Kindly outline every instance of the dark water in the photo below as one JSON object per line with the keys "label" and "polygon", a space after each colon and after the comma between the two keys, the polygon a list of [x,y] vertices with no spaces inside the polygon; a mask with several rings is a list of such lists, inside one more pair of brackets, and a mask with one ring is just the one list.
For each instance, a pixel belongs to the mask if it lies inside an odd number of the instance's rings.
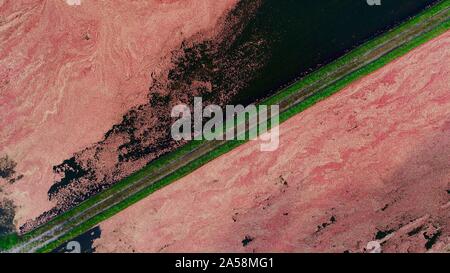
{"label": "dark water", "polygon": [[412,16],[417,14],[428,6],[437,2],[436,0],[381,0],[381,6],[369,6],[366,0],[263,0],[262,6],[259,10],[257,15],[247,27],[237,43],[245,42],[252,34],[259,33],[270,41],[266,54],[270,55],[267,63],[247,89],[242,91],[235,102],[247,104],[268,96],[281,87],[291,82],[314,69],[335,59],[375,36],[397,25]]}

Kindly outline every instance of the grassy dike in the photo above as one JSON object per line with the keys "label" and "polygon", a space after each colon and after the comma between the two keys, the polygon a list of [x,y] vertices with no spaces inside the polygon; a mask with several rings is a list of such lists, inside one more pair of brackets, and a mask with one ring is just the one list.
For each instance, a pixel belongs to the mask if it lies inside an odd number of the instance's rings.
{"label": "grassy dike", "polygon": [[[49,252],[63,243],[85,232],[94,226],[141,200],[161,188],[185,176],[203,165],[241,145],[247,141],[229,141],[211,152],[184,166],[143,190],[108,209],[103,211],[79,225],[74,227],[70,232],[66,233],[61,237],[38,250],[38,252]],[[450,0],[445,0],[428,9],[392,30],[366,43],[335,61],[319,69],[260,103],[268,105],[277,104],[304,88],[325,77],[333,71],[372,50],[381,44],[391,39],[400,33],[450,7]],[[108,196],[123,189],[131,183],[144,178],[168,163],[188,154],[202,145],[204,141],[193,141],[173,152],[160,158],[141,170],[119,182],[108,189],[92,197],[35,230],[21,236],[14,234],[0,238],[0,249],[7,250],[38,235],[56,225],[72,217]],[[436,28],[415,38],[360,69],[343,77],[327,87],[316,92],[294,106],[280,114],[280,122],[284,121],[337,92],[352,82],[382,67],[393,60],[405,54],[409,51],[443,33],[450,28],[450,21],[447,20]]]}

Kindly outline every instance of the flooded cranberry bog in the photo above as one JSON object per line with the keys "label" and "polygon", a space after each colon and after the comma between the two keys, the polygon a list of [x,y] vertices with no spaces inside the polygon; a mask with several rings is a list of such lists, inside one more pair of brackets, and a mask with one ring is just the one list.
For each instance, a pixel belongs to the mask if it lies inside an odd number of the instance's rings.
{"label": "flooded cranberry bog", "polygon": [[[64,242],[83,233],[102,221],[144,198],[158,189],[182,177],[215,158],[229,151],[243,143],[238,141],[222,142],[192,142],[173,153],[168,154],[158,159],[137,173],[114,185],[108,189],[88,199],[72,209],[60,215],[37,229],[19,236],[15,234],[2,239],[2,248],[14,252],[30,252],[38,251],[47,252],[52,250]],[[357,79],[372,72],[414,48],[441,34],[449,29],[449,11],[450,1],[443,1],[386,33],[371,40],[335,61],[319,69],[277,93],[273,96],[259,102],[263,104],[279,104],[281,109],[280,118],[284,121],[319,101],[333,94]]]}

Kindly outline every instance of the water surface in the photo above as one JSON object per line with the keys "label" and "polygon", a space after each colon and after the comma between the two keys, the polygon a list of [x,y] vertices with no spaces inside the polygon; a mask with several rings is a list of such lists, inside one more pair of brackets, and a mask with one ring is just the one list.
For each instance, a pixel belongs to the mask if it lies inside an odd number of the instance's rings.
{"label": "water surface", "polygon": [[266,53],[269,58],[264,68],[259,71],[255,79],[251,81],[248,88],[239,93],[236,102],[249,103],[272,94],[276,90],[324,64],[328,63],[368,40],[388,30],[425,9],[428,6],[439,1],[433,0],[381,0],[382,6],[369,6],[366,0],[317,0],[313,1],[285,0],[264,0],[256,16],[247,27],[237,43],[243,43],[257,32],[270,42]]}

